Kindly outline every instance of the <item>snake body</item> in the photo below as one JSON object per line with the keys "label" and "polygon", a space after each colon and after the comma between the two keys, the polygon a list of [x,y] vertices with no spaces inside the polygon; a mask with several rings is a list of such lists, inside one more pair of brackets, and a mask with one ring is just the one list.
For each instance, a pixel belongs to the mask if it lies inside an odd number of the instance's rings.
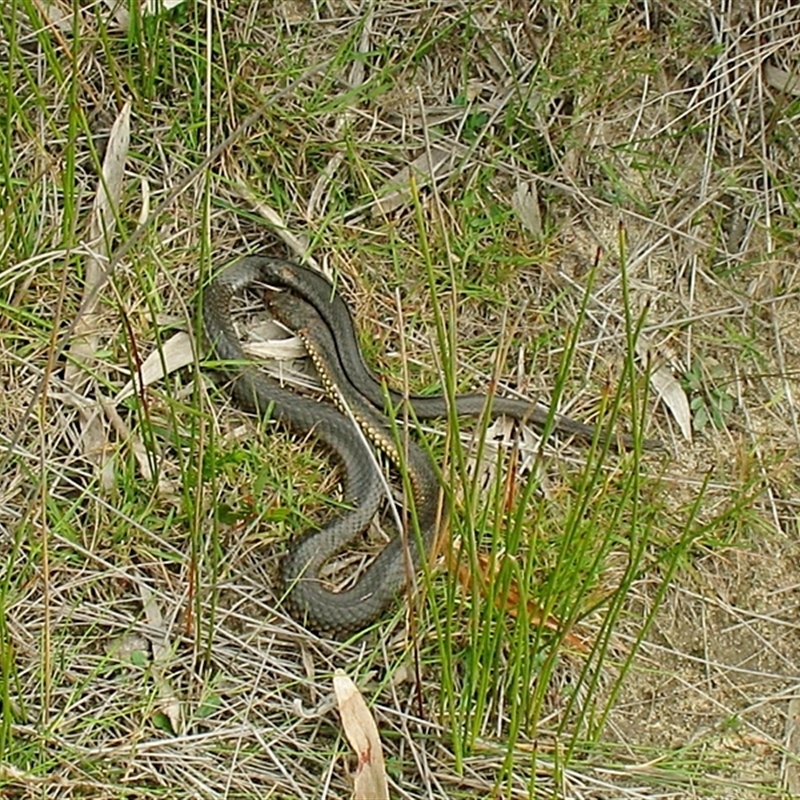
{"label": "snake body", "polygon": [[398,555],[385,549],[367,569],[353,588],[339,593],[326,590],[319,580],[319,572],[326,561],[342,550],[367,527],[375,515],[384,495],[382,483],[369,447],[350,421],[333,407],[299,396],[248,364],[231,321],[230,304],[234,295],[263,282],[266,276],[256,261],[241,260],[215,278],[204,290],[202,308],[204,332],[223,373],[229,380],[233,396],[243,409],[263,415],[269,414],[280,423],[300,433],[312,432],[329,451],[340,459],[344,468],[344,502],[352,508],[319,530],[310,531],[294,542],[283,571],[286,582],[285,605],[291,614],[319,632],[342,635],[364,628],[380,615],[395,597],[397,587],[386,581],[388,560],[394,566]]}
{"label": "snake body", "polygon": [[[260,255],[249,255],[241,258],[229,269],[252,269],[260,272],[262,281],[289,289],[314,307],[331,330],[339,358],[341,373],[360,394],[380,412],[384,414],[387,399],[395,411],[400,411],[407,402],[416,417],[422,420],[446,416],[448,412],[448,400],[442,395],[432,396],[406,395],[384,386],[374,375],[363,359],[352,315],[347,304],[326,277],[311,268],[283,259]],[[493,417],[505,415],[540,428],[590,441],[598,437],[601,442],[608,440],[613,447],[634,448],[635,442],[631,436],[606,430],[599,432],[596,426],[579,422],[565,415],[551,412],[547,405],[506,397],[482,394],[462,394],[454,398],[455,411],[460,416],[477,416],[488,410]],[[648,449],[660,449],[663,445],[659,440],[645,439],[641,444]]]}
{"label": "snake body", "polygon": [[[266,303],[274,316],[294,331],[303,343],[316,368],[327,394],[343,413],[353,418],[371,442],[388,456],[408,479],[410,490],[405,502],[407,536],[396,534],[380,553],[373,565],[373,573],[365,574],[359,581],[373,596],[384,598],[387,604],[404,588],[411,570],[416,571],[433,549],[441,521],[446,515],[444,500],[440,495],[438,478],[429,455],[412,439],[396,442],[385,416],[377,412],[352,386],[340,366],[331,330],[315,308],[294,293],[280,292],[269,296]],[[295,585],[294,600],[300,599],[305,609],[313,609],[323,602],[328,592],[320,587],[318,582],[305,580],[300,576],[321,564],[318,544],[312,536],[291,548],[283,563],[283,578],[288,586]],[[371,585],[375,577],[380,578],[380,585]]]}
{"label": "snake body", "polygon": [[[350,420],[334,407],[295,394],[248,365],[231,320],[230,306],[233,296],[253,286],[276,285],[291,291],[272,296],[268,301],[274,312],[299,334],[317,366],[329,395],[352,413],[367,437],[409,475],[415,521],[420,537],[408,536],[411,567],[417,568],[432,546],[441,514],[437,476],[426,453],[411,440],[400,450],[390,434],[384,411],[384,388],[364,363],[350,309],[322,274],[296,263],[268,256],[244,256],[216,276],[204,289],[202,311],[205,336],[231,383],[233,396],[244,409],[273,416],[278,422],[302,433],[312,432],[344,466],[344,499],[351,509],[319,530],[311,531],[291,543],[282,567],[288,611],[315,630],[342,636],[368,626],[388,607],[405,584],[409,573],[402,536],[398,533],[365,570],[353,588],[337,593],[325,588],[319,578],[320,569],[364,530],[376,513],[383,496],[383,484],[368,445]],[[478,415],[489,409],[493,416],[505,414],[537,426],[590,440],[607,438],[628,448],[635,444],[631,436],[616,436],[556,413],[537,403],[476,394],[457,396],[454,401],[457,414]],[[445,397],[406,396],[388,389],[388,402],[400,409],[406,401],[419,419],[447,415],[448,405]],[[659,447],[659,442],[644,440],[644,447]]]}

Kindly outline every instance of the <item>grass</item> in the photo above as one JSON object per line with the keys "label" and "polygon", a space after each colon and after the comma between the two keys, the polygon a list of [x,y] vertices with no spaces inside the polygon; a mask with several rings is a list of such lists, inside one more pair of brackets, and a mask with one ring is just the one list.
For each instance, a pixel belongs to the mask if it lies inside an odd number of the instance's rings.
{"label": "grass", "polygon": [[[659,4],[581,3],[385,5],[368,9],[297,4],[180,6],[150,14],[130,3],[125,30],[103,8],[10,2],[4,7],[0,79],[0,377],[0,789],[10,797],[38,796],[54,780],[65,797],[346,797],[350,754],[329,699],[333,670],[346,668],[377,715],[396,797],[789,797],[798,754],[785,751],[786,699],[796,694],[798,649],[794,643],[797,425],[797,208],[791,186],[798,121],[796,95],[769,82],[764,64],[788,70],[800,27],[796,11],[777,3],[738,16],[679,0]],[[197,329],[196,288],[218,265],[251,248],[288,252],[262,207],[270,207],[331,273],[355,310],[368,360],[393,386],[446,393],[494,388],[546,399],[571,416],[667,440],[668,454],[610,453],[603,443],[542,446],[528,434],[451,418],[415,431],[440,465],[451,506],[449,569],[441,563],[420,581],[421,597],[399,603],[372,631],[345,644],[319,640],[282,615],[274,575],[283,544],[336,507],[339,477],[316,447],[233,410],[199,357],[104,413],[97,412],[159,348],[167,361],[174,332]],[[86,281],[89,220],[112,121],[130,98],[133,127],[116,227],[106,243],[111,282],[100,282],[90,359],[71,347]],[[419,179],[394,211],[383,215],[376,203],[393,176],[430,147],[455,152],[456,168],[437,181]],[[648,378],[662,368],[685,393],[696,438],[683,440],[673,407],[656,399]],[[527,225],[510,200],[522,182],[535,188],[539,227]],[[87,445],[92,417],[102,435]]]}

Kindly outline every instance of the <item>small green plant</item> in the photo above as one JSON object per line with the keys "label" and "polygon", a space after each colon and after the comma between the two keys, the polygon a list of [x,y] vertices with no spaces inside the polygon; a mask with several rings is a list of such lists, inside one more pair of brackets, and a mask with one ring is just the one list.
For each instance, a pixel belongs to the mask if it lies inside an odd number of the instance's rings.
{"label": "small green plant", "polygon": [[733,410],[734,400],[725,388],[718,383],[726,377],[725,367],[717,363],[707,368],[699,359],[694,358],[691,367],[685,374],[682,381],[684,389],[690,394],[690,407],[693,414],[692,427],[697,432],[703,432],[710,422],[717,430],[725,427],[725,417]]}

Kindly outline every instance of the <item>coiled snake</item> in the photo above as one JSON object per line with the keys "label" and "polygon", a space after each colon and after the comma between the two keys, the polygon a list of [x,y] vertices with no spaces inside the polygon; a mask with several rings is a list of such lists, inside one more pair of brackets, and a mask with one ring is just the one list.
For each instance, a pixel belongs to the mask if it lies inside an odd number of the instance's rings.
{"label": "coiled snake", "polygon": [[[223,373],[230,379],[233,397],[246,410],[267,414],[295,431],[313,434],[344,466],[344,501],[352,508],[320,529],[308,532],[291,543],[282,568],[288,610],[315,630],[342,635],[362,629],[379,617],[405,585],[410,567],[416,569],[432,547],[441,515],[437,476],[427,454],[412,441],[398,447],[390,433],[383,408],[384,389],[362,360],[351,312],[326,278],[314,270],[283,259],[256,255],[243,257],[217,275],[204,289],[202,307],[204,332]],[[292,293],[273,294],[268,301],[276,316],[296,330],[310,352],[328,392],[338,405],[349,409],[369,440],[405,470],[410,478],[413,527],[419,535],[395,536],[363,573],[353,588],[340,592],[328,591],[319,580],[320,569],[364,530],[374,516],[383,498],[383,485],[368,446],[350,419],[332,406],[297,395],[248,364],[232,323],[230,308],[232,297],[250,287],[278,286]],[[454,400],[458,414],[476,415],[488,408],[493,416],[505,414],[526,422],[590,440],[598,434],[596,428],[551,412],[544,406],[510,398],[463,395]],[[389,401],[399,408],[407,400],[419,419],[441,416],[448,412],[444,397],[405,397],[398,392],[388,391]],[[632,438],[622,435],[616,439],[624,447],[633,446]],[[410,559],[406,558],[402,540],[408,540]],[[661,443],[645,440],[644,447],[658,447]]]}

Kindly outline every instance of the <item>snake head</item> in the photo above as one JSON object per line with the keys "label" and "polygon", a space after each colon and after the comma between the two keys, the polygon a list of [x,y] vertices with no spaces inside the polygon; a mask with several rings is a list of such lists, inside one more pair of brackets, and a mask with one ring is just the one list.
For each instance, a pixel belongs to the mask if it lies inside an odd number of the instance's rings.
{"label": "snake head", "polygon": [[313,306],[292,292],[284,290],[285,291],[270,291],[266,293],[264,300],[268,308],[277,320],[291,329],[298,333],[306,329],[319,315]]}

